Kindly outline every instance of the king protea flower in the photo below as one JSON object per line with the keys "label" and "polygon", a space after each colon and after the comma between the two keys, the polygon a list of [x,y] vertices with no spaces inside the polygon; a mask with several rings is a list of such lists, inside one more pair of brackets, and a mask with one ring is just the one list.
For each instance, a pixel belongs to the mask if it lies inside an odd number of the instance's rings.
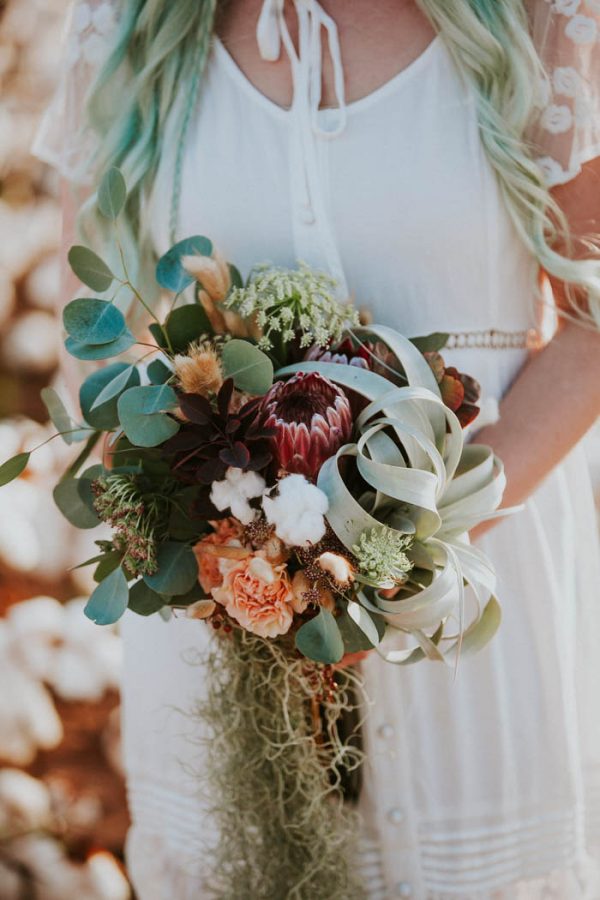
{"label": "king protea flower", "polygon": [[314,479],[325,461],[336,453],[341,446],[349,440],[352,429],[352,419],[349,401],[343,391],[328,379],[316,373],[299,372],[286,382],[280,381],[275,383],[263,401],[265,427],[275,429],[275,435],[271,438],[272,450],[281,470]]}

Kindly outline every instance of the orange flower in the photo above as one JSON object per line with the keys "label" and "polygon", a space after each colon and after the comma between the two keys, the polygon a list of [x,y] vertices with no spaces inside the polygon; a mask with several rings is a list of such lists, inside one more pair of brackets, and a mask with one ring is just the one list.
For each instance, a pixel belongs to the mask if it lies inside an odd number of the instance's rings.
{"label": "orange flower", "polygon": [[[290,581],[284,566],[272,566],[260,556],[253,556],[240,561],[225,572],[221,586],[212,589],[212,595],[215,600],[224,606],[229,616],[235,620],[245,629],[264,638],[273,638],[288,631],[292,623],[294,598]],[[255,564],[260,560],[260,565]]]}
{"label": "orange flower", "polygon": [[239,548],[240,527],[234,519],[230,518],[220,520],[209,523],[215,528],[214,532],[204,537],[194,548],[199,568],[199,582],[202,588],[206,593],[210,593],[212,589],[221,585],[223,578],[220,565],[221,560],[217,549],[227,546]]}

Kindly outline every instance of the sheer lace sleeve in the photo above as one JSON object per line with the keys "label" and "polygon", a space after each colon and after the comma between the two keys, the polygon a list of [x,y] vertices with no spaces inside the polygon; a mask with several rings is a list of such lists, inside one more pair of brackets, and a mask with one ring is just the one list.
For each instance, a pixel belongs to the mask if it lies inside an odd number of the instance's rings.
{"label": "sheer lace sleeve", "polygon": [[535,146],[536,157],[549,186],[566,183],[579,173],[583,164],[600,155],[600,0],[527,0],[533,39],[544,66],[547,77],[543,91],[543,105],[533,123],[528,136]]}
{"label": "sheer lace sleeve", "polygon": [[84,130],[84,109],[87,92],[95,76],[108,54],[116,23],[116,0],[76,0],[72,4],[66,25],[63,43],[61,70],[56,91],[41,121],[32,146],[32,153],[58,170],[63,177],[69,181],[80,184],[86,184],[86,165],[89,161],[92,149],[92,136]]}

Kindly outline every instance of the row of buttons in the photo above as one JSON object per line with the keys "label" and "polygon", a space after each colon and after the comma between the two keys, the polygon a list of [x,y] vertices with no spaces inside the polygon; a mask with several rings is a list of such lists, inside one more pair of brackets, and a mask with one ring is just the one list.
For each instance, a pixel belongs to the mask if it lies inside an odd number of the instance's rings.
{"label": "row of buttons", "polygon": [[[394,888],[396,896],[402,898],[410,898],[414,895],[411,883],[403,880],[397,883]],[[399,807],[391,807],[387,813],[387,818],[390,823],[396,826],[401,825],[405,819],[405,812]],[[384,740],[390,740],[394,735],[394,727],[389,723],[382,723],[377,730],[378,736]]]}

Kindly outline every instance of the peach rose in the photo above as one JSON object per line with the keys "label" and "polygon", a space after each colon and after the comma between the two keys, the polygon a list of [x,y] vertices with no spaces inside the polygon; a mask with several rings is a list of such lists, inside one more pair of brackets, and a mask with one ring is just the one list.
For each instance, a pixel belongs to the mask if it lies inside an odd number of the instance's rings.
{"label": "peach rose", "polygon": [[235,620],[245,629],[264,638],[273,638],[288,631],[292,623],[294,611],[293,607],[294,599],[289,578],[283,566],[272,566],[264,559],[255,555],[240,561],[224,573],[222,584],[212,590],[213,599],[224,606],[229,616]]}
{"label": "peach rose", "polygon": [[223,578],[220,564],[221,560],[216,550],[221,546],[241,547],[239,542],[240,530],[238,523],[231,517],[209,523],[215,528],[215,531],[201,539],[193,548],[198,562],[199,570],[198,580],[202,588],[206,593],[210,593],[212,589],[221,585]]}

